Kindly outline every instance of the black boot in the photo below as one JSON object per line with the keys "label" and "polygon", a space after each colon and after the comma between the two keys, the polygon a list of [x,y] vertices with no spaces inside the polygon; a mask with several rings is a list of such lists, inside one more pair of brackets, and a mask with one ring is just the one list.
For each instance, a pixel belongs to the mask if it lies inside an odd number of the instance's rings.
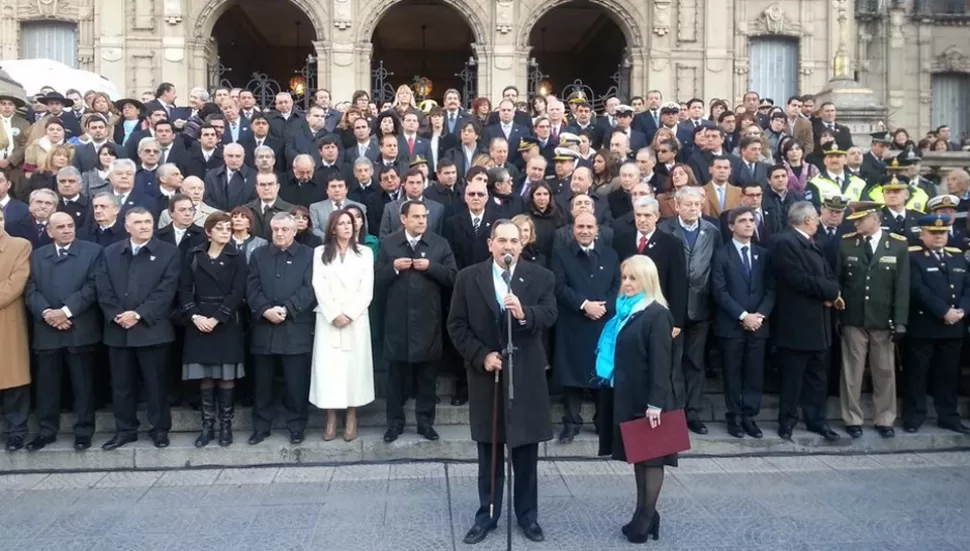
{"label": "black boot", "polygon": [[219,443],[220,446],[228,446],[233,443],[232,427],[232,423],[234,415],[234,388],[219,388],[219,418],[220,422]]}
{"label": "black boot", "polygon": [[201,399],[201,406],[202,430],[195,442],[195,447],[200,448],[205,446],[214,439],[214,428],[216,412],[215,399],[215,391],[213,387],[200,389]]}

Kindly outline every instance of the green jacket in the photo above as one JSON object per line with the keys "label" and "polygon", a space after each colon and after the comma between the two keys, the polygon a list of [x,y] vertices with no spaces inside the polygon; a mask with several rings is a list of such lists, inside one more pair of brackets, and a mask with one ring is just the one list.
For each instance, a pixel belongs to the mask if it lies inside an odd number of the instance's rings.
{"label": "green jacket", "polygon": [[871,261],[867,265],[865,252],[866,242],[862,236],[855,232],[844,235],[839,250],[837,272],[845,307],[841,314],[842,325],[883,330],[906,324],[908,319],[910,280],[910,266],[907,240],[903,236],[883,231]]}

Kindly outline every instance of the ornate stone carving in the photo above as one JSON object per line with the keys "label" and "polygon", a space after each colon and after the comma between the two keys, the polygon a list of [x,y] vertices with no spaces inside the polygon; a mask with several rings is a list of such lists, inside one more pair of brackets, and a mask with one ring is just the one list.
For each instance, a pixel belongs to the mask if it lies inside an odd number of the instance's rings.
{"label": "ornate stone carving", "polygon": [[[93,18],[93,11],[86,0],[31,0],[20,6],[20,19],[33,19],[54,18],[71,21],[87,20]],[[9,6],[11,13],[5,8],[3,16],[8,17],[16,16],[16,6]]]}
{"label": "ornate stone carving", "polygon": [[513,2],[510,0],[497,0],[496,5],[496,30],[501,34],[507,34],[513,29],[514,13]]}
{"label": "ornate stone carving", "polygon": [[957,47],[954,45],[948,47],[934,59],[931,70],[934,72],[970,72],[970,58],[966,55]]}
{"label": "ornate stone carving", "polygon": [[121,48],[113,47],[102,48],[101,56],[104,61],[111,62],[116,62],[122,59],[123,54],[123,50]]}
{"label": "ornate stone carving", "polygon": [[42,17],[53,17],[58,15],[59,5],[59,0],[36,0],[37,8],[37,13]]}
{"label": "ornate stone carving", "polygon": [[[359,26],[358,41],[370,43],[377,24],[390,7],[401,0],[378,0],[361,8],[361,12],[367,14],[363,24]],[[471,29],[476,43],[488,42],[491,33],[486,31],[482,16],[468,0],[449,0],[449,6],[461,14]],[[298,4],[306,3],[306,0],[290,0]]]}
{"label": "ornate stone carving", "polygon": [[789,35],[800,36],[802,32],[801,24],[797,21],[788,16],[780,4],[776,2],[770,5],[761,12],[748,26],[748,33],[758,35]]}
{"label": "ornate stone carving", "polygon": [[332,17],[334,22],[334,26],[339,30],[343,31],[351,27],[352,23],[352,9],[349,0],[333,0],[333,12]]}
{"label": "ornate stone carving", "polygon": [[132,0],[128,8],[130,15],[130,27],[137,30],[149,30],[154,31],[156,26],[155,7],[155,0]]}
{"label": "ornate stone carving", "polygon": [[[206,39],[210,37],[217,18],[212,15],[217,12],[221,13],[221,8],[232,0],[205,0],[205,2],[199,10],[190,19],[193,23],[193,33],[196,39]],[[325,28],[321,25],[318,15],[313,6],[316,5],[316,1],[312,3],[308,0],[287,0],[291,3],[299,8],[311,21],[316,38],[321,40],[326,38]]]}
{"label": "ornate stone carving", "polygon": [[667,35],[670,30],[670,0],[655,0],[652,21],[653,27],[652,29],[654,33],[661,37]]}
{"label": "ornate stone carving", "polygon": [[173,26],[181,23],[183,19],[180,0],[164,0],[163,7],[163,13],[166,23]]}

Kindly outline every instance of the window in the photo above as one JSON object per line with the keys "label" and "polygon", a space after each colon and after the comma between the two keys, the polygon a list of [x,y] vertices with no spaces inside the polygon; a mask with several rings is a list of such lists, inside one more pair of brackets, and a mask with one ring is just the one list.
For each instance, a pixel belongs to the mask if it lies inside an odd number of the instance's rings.
{"label": "window", "polygon": [[29,21],[21,23],[21,58],[28,59],[46,58],[63,63],[72,68],[77,68],[77,26],[73,23],[54,21]]}
{"label": "window", "polygon": [[931,116],[931,125],[934,129],[941,125],[948,125],[951,130],[951,141],[958,141],[970,133],[970,78],[970,74],[962,73],[940,73],[933,75],[931,85],[932,93]]}
{"label": "window", "polygon": [[799,52],[797,39],[785,37],[769,36],[765,37],[755,37],[750,40],[749,49],[750,66],[749,71],[749,89],[758,92],[762,98],[770,98],[778,105],[783,105],[789,97],[798,93],[799,83],[798,65],[799,61]]}

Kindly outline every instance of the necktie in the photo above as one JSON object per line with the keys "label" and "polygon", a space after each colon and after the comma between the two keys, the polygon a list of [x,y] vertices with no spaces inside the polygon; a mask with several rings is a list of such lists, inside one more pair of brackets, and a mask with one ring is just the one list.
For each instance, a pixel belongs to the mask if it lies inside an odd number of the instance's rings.
{"label": "necktie", "polygon": [[723,211],[725,207],[725,194],[724,190],[722,186],[714,186],[717,191],[720,209]]}
{"label": "necktie", "polygon": [[256,145],[257,147],[261,147],[263,144],[263,140],[261,139],[257,139],[256,141]]}
{"label": "necktie", "polygon": [[142,246],[135,246],[132,251],[133,256],[137,256],[142,248]]}
{"label": "necktie", "polygon": [[411,250],[416,250],[416,249],[418,242],[415,238],[414,240],[409,240],[410,246],[413,249]]}
{"label": "necktie", "polygon": [[865,245],[864,256],[867,264],[871,262],[873,255],[871,244],[872,239],[871,236],[865,236]]}
{"label": "necktie", "polygon": [[342,208],[342,203],[338,202],[334,203],[334,209],[337,210],[343,209]]}
{"label": "necktie", "polygon": [[898,224],[902,224],[904,223],[904,219],[903,215],[896,215],[895,219]]}
{"label": "necktie", "polygon": [[62,258],[67,255],[67,250],[64,248],[58,247],[57,252],[58,250],[58,257],[61,258]]}
{"label": "necktie", "polygon": [[693,125],[695,128],[700,125],[699,121],[695,120],[693,121]]}
{"label": "necktie", "polygon": [[163,164],[167,162],[168,149],[167,147],[163,147],[161,150],[160,157],[160,164]]}
{"label": "necktie", "polygon": [[553,126],[551,138],[553,142],[554,143],[558,143],[559,130],[558,126],[554,127]]}
{"label": "necktie", "polygon": [[454,113],[450,113],[449,116],[449,132],[454,132],[455,128],[456,118]]}
{"label": "necktie", "polygon": [[477,235],[480,227],[481,222],[481,218],[477,216],[474,216],[472,220],[473,228],[476,235]]}
{"label": "necktie", "polygon": [[836,176],[835,181],[840,190],[844,190],[843,182],[843,178],[841,177],[837,177]]}
{"label": "necktie", "polygon": [[659,128],[659,119],[657,111],[651,111],[652,115],[655,126]]}
{"label": "necktie", "polygon": [[742,257],[742,261],[746,276],[750,276],[751,272],[751,265],[748,253],[749,246],[742,246],[741,249]]}
{"label": "necktie", "polygon": [[643,253],[645,251],[647,243],[647,237],[645,236],[641,236],[641,237],[638,244],[638,251],[639,253]]}
{"label": "necktie", "polygon": [[414,152],[414,138],[410,136],[407,140],[409,152],[409,156],[413,156]]}
{"label": "necktie", "polygon": [[40,238],[41,235],[42,237],[45,232],[46,228],[46,224],[44,223],[38,222],[37,225],[37,233]]}
{"label": "necktie", "polygon": [[830,227],[826,228],[826,229],[828,236],[833,237],[835,236],[836,232],[836,228]]}
{"label": "necktie", "polygon": [[747,167],[750,174],[753,176],[755,171],[754,163],[747,163]]}

